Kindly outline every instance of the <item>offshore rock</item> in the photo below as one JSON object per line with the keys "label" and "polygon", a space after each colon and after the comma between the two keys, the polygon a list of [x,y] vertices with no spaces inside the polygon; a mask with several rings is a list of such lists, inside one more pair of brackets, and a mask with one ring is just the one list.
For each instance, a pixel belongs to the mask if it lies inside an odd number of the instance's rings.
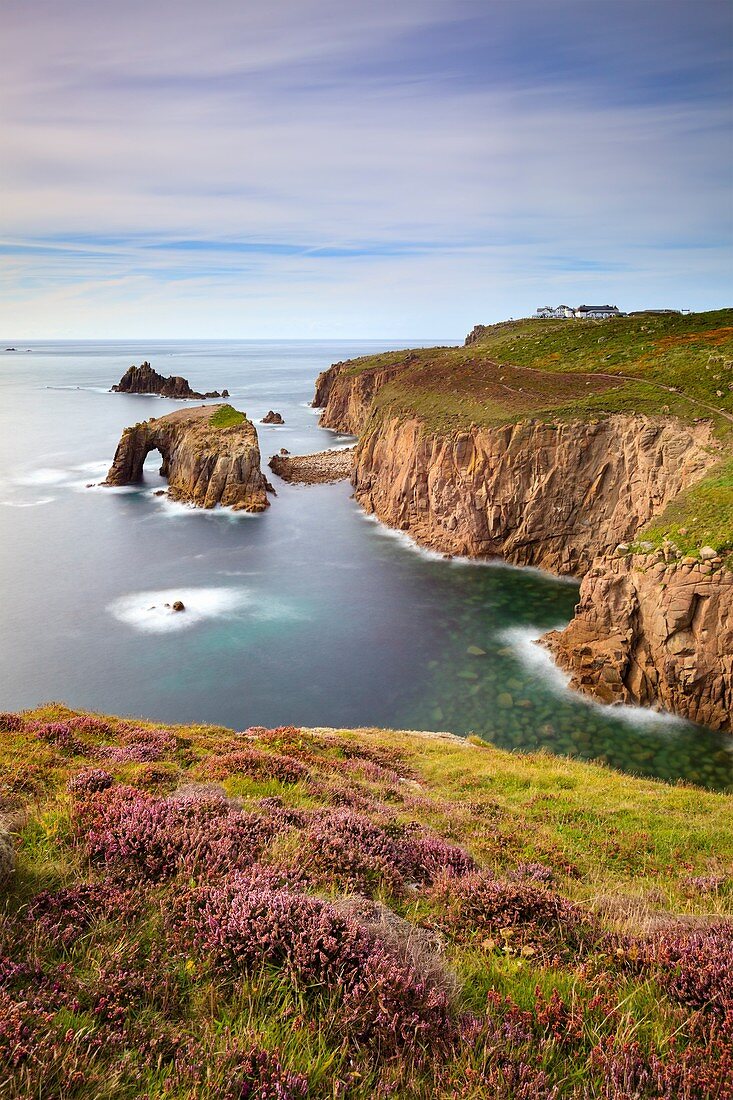
{"label": "offshore rock", "polygon": [[143,362],[140,367],[132,365],[125,373],[118,384],[113,386],[111,392],[146,394],[178,399],[193,399],[197,400],[228,397],[228,390],[199,393],[192,390],[187,380],[180,376],[171,376],[165,377],[157,373],[148,362]]}
{"label": "offshore rock", "polygon": [[561,667],[570,672],[573,686],[608,703],[653,704],[718,730],[733,731],[733,572],[695,561],[666,564],[651,556],[600,558],[583,579],[574,618],[565,630],[550,632],[543,640]]}
{"label": "offshore rock", "polygon": [[219,405],[180,410],[159,418],[154,418],[125,429],[118,445],[105,485],[118,487],[143,481],[143,464],[149,452],[157,449],[163,458],[160,473],[168,479],[170,497],[205,508],[221,505],[256,513],[268,507],[267,492],[270,487],[260,469],[260,451],[255,427],[245,416],[238,422],[226,427],[213,426],[211,421],[216,411],[231,407]]}
{"label": "offshore rock", "polygon": [[261,424],[274,425],[282,425],[285,423],[281,413],[270,410],[261,420]]}

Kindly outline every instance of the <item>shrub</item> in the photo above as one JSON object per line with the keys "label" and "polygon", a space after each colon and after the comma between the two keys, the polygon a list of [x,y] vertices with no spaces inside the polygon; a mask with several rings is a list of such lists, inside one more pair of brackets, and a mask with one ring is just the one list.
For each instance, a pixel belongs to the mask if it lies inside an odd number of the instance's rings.
{"label": "shrub", "polygon": [[205,887],[190,893],[175,918],[178,934],[210,955],[218,972],[234,975],[257,972],[264,964],[281,969],[298,990],[313,993],[324,991],[342,997],[337,1012],[338,1025],[352,1040],[378,1047],[382,1052],[427,1043],[443,1044],[453,1034],[449,1000],[444,991],[419,974],[414,967],[329,902],[287,889],[271,889],[253,883],[246,874],[232,877],[219,887]]}
{"label": "shrub", "polygon": [[114,918],[118,920],[130,916],[134,909],[133,897],[131,893],[112,884],[100,883],[83,883],[77,886],[56,891],[43,891],[34,898],[28,910],[27,919],[53,939],[68,947],[76,941],[86,928],[99,919]]}
{"label": "shrub", "polygon": [[114,782],[113,776],[104,769],[96,768],[85,768],[72,777],[67,784],[67,789],[70,793],[80,796],[102,791],[110,787]]}
{"label": "shrub", "polygon": [[280,753],[270,753],[254,748],[247,748],[209,757],[202,768],[203,773],[208,779],[221,780],[240,773],[256,779],[275,779],[285,783],[297,783],[308,775],[308,770],[300,761]]}
{"label": "shrub", "polygon": [[552,950],[564,948],[576,951],[594,939],[595,930],[590,918],[580,907],[552,891],[531,882],[512,882],[497,878],[486,870],[459,877],[441,880],[432,891],[432,897],[444,911],[438,923],[460,938],[479,932],[501,934],[510,928],[525,945],[536,945]]}
{"label": "shrub", "polygon": [[262,815],[237,810],[221,799],[177,800],[173,798],[158,798],[130,787],[118,785],[77,805],[76,816],[91,857],[106,864],[124,866],[126,870],[153,879],[169,877],[181,871],[191,874],[218,875],[252,863],[264,845],[273,835],[273,828]]}
{"label": "shrub", "polygon": [[137,762],[141,763],[158,761],[168,753],[176,750],[177,744],[175,736],[172,732],[164,730],[155,730],[133,729],[124,734],[124,744],[103,746],[99,751],[100,756],[118,763]]}
{"label": "shrub", "polygon": [[730,1022],[733,1026],[733,927],[724,923],[693,931],[686,929],[664,933],[655,940],[651,947],[651,961],[656,971],[657,980],[669,994],[681,1003],[694,1009],[703,1009],[723,1018],[730,1016]]}

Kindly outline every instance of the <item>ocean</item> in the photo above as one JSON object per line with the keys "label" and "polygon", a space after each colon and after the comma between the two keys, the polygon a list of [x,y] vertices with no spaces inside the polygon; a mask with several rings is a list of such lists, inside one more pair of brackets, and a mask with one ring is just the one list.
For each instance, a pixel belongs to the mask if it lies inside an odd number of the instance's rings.
{"label": "ocean", "polygon": [[[352,438],[319,428],[311,403],[316,375],[333,362],[395,347],[388,342],[333,341],[29,342],[6,340],[0,346],[0,708],[11,711],[58,699],[69,706],[178,723],[202,722],[233,727],[297,725],[426,729],[478,734],[501,747],[595,758],[630,772],[733,789],[733,740],[674,718],[635,708],[606,708],[578,697],[533,638],[571,619],[578,585],[533,570],[441,559],[362,514],[347,485],[291,486],[270,475],[277,492],[264,515],[195,510],[154,494],[166,484],[158,473],[159,455],[149,455],[143,486],[116,490],[100,487],[124,426],[185,406],[185,402],[108,392],[130,365],[148,359],[161,374],[183,374],[197,390],[229,388],[231,403],[257,421],[271,408],[284,414],[285,426],[258,426],[263,463],[283,446],[294,454],[352,444]],[[179,598],[186,604],[186,614],[169,615],[163,606]]]}

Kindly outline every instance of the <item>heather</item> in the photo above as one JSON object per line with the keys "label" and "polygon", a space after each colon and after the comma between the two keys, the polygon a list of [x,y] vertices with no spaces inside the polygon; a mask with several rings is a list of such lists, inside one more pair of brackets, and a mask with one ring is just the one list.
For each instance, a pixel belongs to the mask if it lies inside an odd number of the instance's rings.
{"label": "heather", "polygon": [[360,730],[170,728],[72,712],[56,704],[25,715],[0,715],[0,873],[0,1097],[259,1098],[444,1098],[725,1100],[733,1096],[733,889],[731,796],[623,776],[608,769],[538,754],[521,757],[456,739]]}

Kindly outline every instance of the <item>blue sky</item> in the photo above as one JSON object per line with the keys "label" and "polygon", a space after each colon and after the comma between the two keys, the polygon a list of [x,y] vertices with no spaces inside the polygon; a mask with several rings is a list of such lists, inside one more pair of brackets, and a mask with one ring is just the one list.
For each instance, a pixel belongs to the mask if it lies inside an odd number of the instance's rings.
{"label": "blue sky", "polygon": [[539,304],[603,300],[627,308],[663,306],[703,309],[732,304],[733,8],[727,0],[350,0],[272,0],[266,5],[248,0],[124,0],[1,0],[3,63],[0,69],[0,332],[9,337],[289,337],[459,338],[475,324],[531,313]]}

